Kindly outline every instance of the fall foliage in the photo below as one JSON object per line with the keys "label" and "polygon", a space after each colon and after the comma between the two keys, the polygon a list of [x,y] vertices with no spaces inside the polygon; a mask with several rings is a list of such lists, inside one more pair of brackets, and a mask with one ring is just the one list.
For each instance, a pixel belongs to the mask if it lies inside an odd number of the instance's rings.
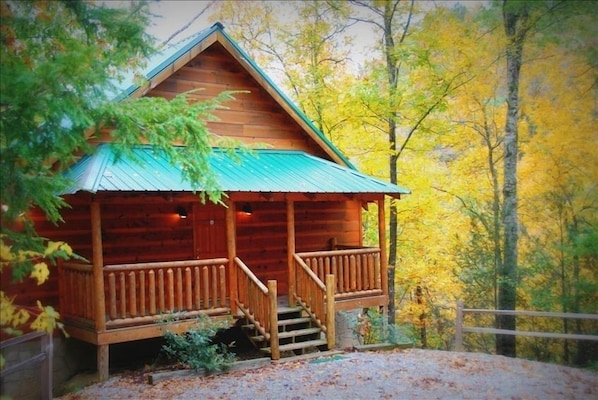
{"label": "fall foliage", "polygon": [[[316,66],[312,57],[297,58],[293,49],[318,42],[306,34],[314,25],[298,24],[281,10],[282,4],[253,2],[245,5],[224,3],[215,17],[266,67],[282,69],[277,81],[298,103],[318,92],[319,100],[336,99],[334,112],[327,114],[306,106],[303,110],[322,127],[335,126],[329,137],[365,172],[390,179],[389,157],[395,156],[397,180],[413,192],[396,203],[398,216],[396,278],[397,323],[407,326],[422,347],[452,349],[454,333],[454,309],[457,298],[474,308],[500,308],[501,288],[512,279],[518,309],[596,313],[598,280],[597,212],[598,186],[596,107],[596,25],[589,21],[596,2],[534,4],[530,9],[524,49],[519,80],[517,197],[518,237],[515,275],[501,275],[504,265],[504,138],[507,112],[506,39],[499,2],[469,7],[453,3],[442,6],[404,1],[369,2],[355,1],[341,6],[332,1],[325,3],[339,12],[326,15],[329,25],[346,34],[326,36],[345,62],[336,64],[333,83],[319,89],[305,81],[300,86],[292,78],[302,67],[306,79]],[[587,342],[517,339],[518,355],[581,365],[589,363]],[[598,327],[561,321],[542,322],[518,319],[518,329],[530,330],[532,326],[555,332],[596,333]],[[365,35],[372,40],[366,58],[339,51]],[[495,352],[495,339],[481,335],[466,336],[468,348]],[[364,228],[366,239],[374,241],[375,217],[365,213]],[[389,81],[387,60],[396,56],[397,76]],[[389,145],[388,122],[396,123],[396,147]],[[294,4],[296,16],[311,9],[311,2]],[[383,33],[391,33],[395,46],[391,54]],[[384,16],[401,11],[396,20],[384,25]],[[276,60],[294,60],[290,70]],[[344,15],[346,30],[337,28]],[[389,83],[397,82],[396,90],[389,92]],[[487,319],[481,322],[493,327],[495,321]],[[262,5],[271,11],[259,14]],[[284,47],[292,39],[295,47]]]}
{"label": "fall foliage", "polygon": [[[471,308],[500,308],[506,285],[515,292],[516,308],[598,314],[598,151],[597,110],[598,71],[596,2],[548,2],[562,11],[545,20],[530,11],[520,68],[518,102],[514,120],[518,134],[516,142],[517,216],[516,269],[504,274],[505,258],[505,171],[505,130],[508,123],[509,91],[506,57],[508,45],[500,2],[471,6],[390,0],[386,1],[219,2],[213,18],[222,21],[230,35],[266,70],[322,131],[364,172],[408,186],[413,193],[387,206],[397,218],[392,239],[396,311],[392,315],[425,348],[449,349],[453,348],[455,300],[462,299]],[[51,220],[59,220],[60,199],[51,195],[65,182],[33,179],[20,181],[23,190],[10,192],[14,187],[2,184],[3,207],[2,266],[20,260],[27,264],[18,277],[44,282],[49,271],[43,258],[74,256],[66,243],[39,241],[32,247],[5,235],[4,221],[18,219],[32,204],[45,207]],[[74,151],[84,149],[82,132],[96,119],[124,117],[123,109],[100,114],[88,104],[70,117],[79,136],[62,135],[50,153],[18,147],[4,124],[11,110],[3,74],[2,95],[2,163],[17,149],[30,177],[49,178],[56,172],[48,167],[48,157],[69,159]],[[74,42],[51,41],[46,49],[31,43],[40,59],[24,56],[13,27],[5,22],[10,10],[2,2],[3,71],[6,59],[20,62],[27,72],[34,63],[48,60],[46,52],[61,55],[64,69],[74,62],[63,49],[73,45],[85,59],[102,61],[90,73],[126,66],[132,49],[150,54],[144,43],[132,43],[126,52],[111,53],[113,37],[103,38],[91,50]],[[517,339],[517,355],[581,366],[596,362],[597,346],[582,342]],[[29,312],[35,313],[35,329],[54,329],[56,311],[40,304],[32,310],[19,309],[2,293],[2,323],[13,330],[30,319]],[[49,146],[39,123],[50,103],[59,96],[54,92],[32,104],[24,104],[31,114],[14,128],[40,135],[40,146]],[[517,320],[518,327],[562,332],[597,333],[596,325],[558,321]],[[497,350],[495,337],[467,335],[466,347],[491,352]],[[363,212],[365,241],[376,242],[376,209]],[[51,21],[48,12],[68,12],[52,4],[36,14],[41,23]],[[365,55],[353,53],[355,40],[364,35],[370,39]],[[66,97],[60,107],[75,106],[88,86],[75,86],[80,96]],[[49,122],[63,134],[62,113],[53,113]],[[7,197],[16,192],[33,193],[25,202],[16,196],[6,209]],[[178,99],[171,107],[186,107],[184,99]],[[215,103],[194,111],[209,113]],[[29,79],[48,79],[48,75],[31,75]],[[144,13],[134,27],[146,22]],[[39,74],[50,67],[42,62]],[[493,319],[479,321],[494,326]],[[122,22],[122,14],[113,17]]]}

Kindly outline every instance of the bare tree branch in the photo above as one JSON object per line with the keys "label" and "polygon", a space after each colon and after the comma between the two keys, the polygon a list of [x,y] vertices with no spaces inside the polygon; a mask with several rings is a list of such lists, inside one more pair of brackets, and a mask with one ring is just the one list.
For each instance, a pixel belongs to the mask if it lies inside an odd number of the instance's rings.
{"label": "bare tree branch", "polygon": [[194,16],[189,22],[169,36],[166,40],[161,43],[161,47],[165,46],[169,43],[177,36],[183,32],[187,29],[199,18],[213,5],[214,5],[215,1],[210,1],[207,5]]}

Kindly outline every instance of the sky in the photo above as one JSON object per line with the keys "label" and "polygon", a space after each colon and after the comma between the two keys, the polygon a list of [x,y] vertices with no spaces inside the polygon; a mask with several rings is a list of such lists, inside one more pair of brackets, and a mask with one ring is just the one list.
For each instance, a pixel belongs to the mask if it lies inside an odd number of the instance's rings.
{"label": "sky", "polygon": [[[211,1],[200,0],[188,1],[164,1],[164,0],[151,5],[152,12],[155,16],[153,20],[153,26],[149,27],[148,32],[157,38],[161,41],[165,40],[191,21],[198,13],[209,5]],[[185,32],[177,36],[179,40],[196,33],[212,25],[208,22],[209,10],[207,12],[191,24]]]}
{"label": "sky", "polygon": [[[155,16],[152,26],[148,29],[148,32],[162,41],[190,22],[198,13],[209,5],[212,2],[208,0],[163,0],[151,5],[152,12]],[[212,6],[207,12],[191,24],[185,32],[177,36],[175,40],[180,40],[188,36],[196,33],[210,26],[209,16],[214,7]],[[426,3],[432,6],[440,4],[449,4],[460,3],[468,7],[477,7],[484,3],[488,0],[467,0],[463,1],[449,0],[427,0]],[[418,0],[420,4],[424,4],[424,0]],[[371,35],[361,35],[366,37]]]}

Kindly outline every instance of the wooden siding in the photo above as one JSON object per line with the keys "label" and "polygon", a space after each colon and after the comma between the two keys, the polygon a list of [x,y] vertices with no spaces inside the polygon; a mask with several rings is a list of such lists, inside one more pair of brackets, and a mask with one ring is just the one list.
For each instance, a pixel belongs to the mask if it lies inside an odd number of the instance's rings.
{"label": "wooden siding", "polygon": [[[237,213],[237,254],[249,268],[264,282],[270,279],[278,280],[278,295],[286,294],[288,290],[286,204],[282,202],[251,202],[253,213],[249,216],[241,212]],[[360,203],[356,202],[295,202],[296,246],[297,251],[313,251],[327,249],[330,239],[334,237],[339,243],[357,246],[361,245]],[[239,203],[240,210],[244,203]]]}
{"label": "wooden siding", "polygon": [[[203,259],[221,257],[226,257],[225,211],[223,207],[211,204],[201,205],[197,199],[190,195],[172,197],[157,195],[137,195],[133,196],[113,195],[102,196],[101,216],[104,264],[108,265],[112,264],[185,260],[199,258]],[[40,235],[54,241],[65,241],[72,247],[74,252],[90,261],[92,257],[90,194],[81,193],[76,195],[64,197],[71,207],[62,209],[63,221],[55,225],[47,221],[38,209],[32,210],[30,214]],[[47,304],[58,305],[58,275],[56,266],[51,266],[50,281],[39,287],[34,280],[26,278],[23,282],[10,286],[10,295],[17,295],[21,304],[33,306],[38,299]],[[177,213],[177,206],[184,206],[188,213],[188,218],[182,220]],[[2,287],[8,287],[10,274],[2,274]],[[198,227],[194,236],[193,224],[194,220]]]}
{"label": "wooden siding", "polygon": [[362,246],[361,207],[360,202],[352,201],[345,202],[295,202],[295,220],[296,252],[317,251],[327,249],[331,238],[335,238],[338,244],[356,246]]}
{"label": "wooden siding", "polygon": [[[71,208],[63,208],[62,213],[64,221],[55,225],[47,221],[43,213],[37,208],[30,211],[29,216],[33,221],[39,235],[54,241],[66,241],[78,255],[91,259],[90,213],[88,204],[77,199],[67,198]],[[26,277],[22,282],[11,283],[10,273],[2,273],[2,288],[6,288],[9,296],[17,296],[17,300],[20,305],[35,307],[38,299],[45,305],[58,306],[58,268],[54,265],[49,265],[50,273],[49,279],[42,285],[37,285],[37,281]]]}
{"label": "wooden siding", "polygon": [[286,247],[286,204],[282,202],[251,202],[251,206],[253,211],[251,215],[247,215],[242,212],[243,203],[239,203],[237,207],[236,233],[237,239],[236,247],[238,256],[262,282],[272,279],[278,280],[278,289],[279,295],[287,292],[286,263],[287,258]]}
{"label": "wooden siding", "polygon": [[[137,204],[101,204],[103,253],[105,265],[124,263],[177,260],[193,259],[193,231],[192,218],[181,219],[176,211],[179,204],[173,203],[147,203],[141,202]],[[188,209],[189,205],[181,204]]]}
{"label": "wooden siding", "polygon": [[215,134],[232,138],[251,145],[266,145],[271,148],[302,150],[326,159],[330,159],[287,113],[270,96],[219,43],[215,43],[147,94],[147,96],[156,96],[171,98],[180,93],[196,89],[201,89],[190,97],[201,100],[209,99],[226,90],[250,92],[236,94],[234,100],[225,104],[226,107],[215,112],[219,120],[208,124],[208,128]]}

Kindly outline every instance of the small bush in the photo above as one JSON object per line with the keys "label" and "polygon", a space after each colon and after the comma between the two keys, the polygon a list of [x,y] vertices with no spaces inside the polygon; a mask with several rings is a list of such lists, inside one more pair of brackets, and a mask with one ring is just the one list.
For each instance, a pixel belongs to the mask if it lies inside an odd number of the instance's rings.
{"label": "small bush", "polygon": [[230,321],[216,321],[206,316],[202,316],[197,319],[197,323],[186,333],[178,334],[166,331],[164,335],[166,342],[163,346],[162,349],[169,358],[177,361],[188,367],[198,371],[202,368],[210,372],[226,370],[235,360],[235,355],[229,352],[227,347],[223,344],[213,343],[213,339],[219,330],[228,328],[230,325]]}

